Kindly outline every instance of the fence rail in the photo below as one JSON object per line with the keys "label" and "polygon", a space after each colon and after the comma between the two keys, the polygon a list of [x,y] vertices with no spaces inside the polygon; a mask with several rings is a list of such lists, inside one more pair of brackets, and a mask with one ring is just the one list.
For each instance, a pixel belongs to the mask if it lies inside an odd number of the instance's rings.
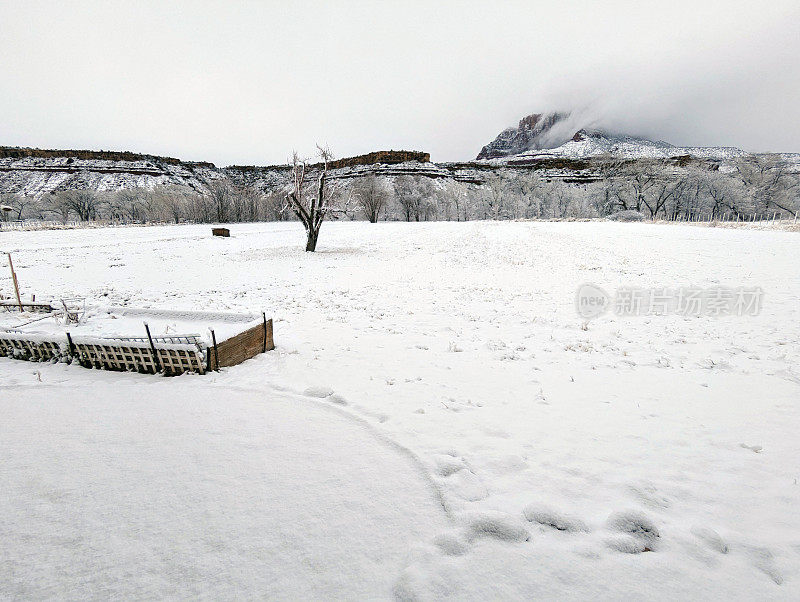
{"label": "fence rail", "polygon": [[[194,334],[188,335],[160,335],[151,337],[154,342],[157,342],[173,344],[193,344],[200,345],[202,338],[200,335]],[[150,342],[148,337],[134,337],[108,337],[109,340],[130,341],[145,343]]]}

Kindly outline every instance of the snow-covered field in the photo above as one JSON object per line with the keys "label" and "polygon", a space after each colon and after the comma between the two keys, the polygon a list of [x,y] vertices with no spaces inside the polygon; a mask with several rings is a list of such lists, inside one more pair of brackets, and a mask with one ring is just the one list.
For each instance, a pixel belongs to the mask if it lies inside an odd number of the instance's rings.
{"label": "snow-covered field", "polygon": [[[0,250],[12,252],[23,292],[92,298],[106,305],[265,312],[274,317],[276,350],[218,374],[170,378],[100,372],[62,364],[35,364],[0,358],[0,598],[205,598],[594,599],[798,599],[800,592],[800,282],[797,233],[621,223],[358,223],[325,223],[317,254],[305,254],[302,228],[294,223],[236,225],[230,239],[211,238],[207,226],[192,226],[0,233]],[[575,313],[575,291],[588,281],[610,292],[619,287],[745,286],[763,288],[763,308],[759,316],[603,316],[587,322]],[[10,278],[3,272],[0,289],[10,295]]]}

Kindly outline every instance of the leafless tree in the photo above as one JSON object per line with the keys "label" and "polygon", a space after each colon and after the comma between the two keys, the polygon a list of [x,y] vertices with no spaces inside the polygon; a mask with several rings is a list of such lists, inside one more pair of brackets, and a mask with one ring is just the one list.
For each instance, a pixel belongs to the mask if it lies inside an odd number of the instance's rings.
{"label": "leafless tree", "polygon": [[231,184],[225,177],[211,181],[208,185],[208,197],[216,222],[222,223],[229,221],[234,194]]}
{"label": "leafless tree", "polygon": [[144,189],[133,188],[135,189],[122,189],[108,195],[105,206],[106,214],[110,219],[127,223],[130,222],[143,222],[152,218],[149,211],[145,199],[152,195],[151,191]]}
{"label": "leafless tree", "polygon": [[674,185],[668,178],[656,178],[651,185],[643,193],[642,198],[642,202],[649,212],[651,219],[654,219],[660,212],[666,212],[666,205],[668,201],[672,196],[674,192]]}
{"label": "leafless tree", "polygon": [[616,176],[620,184],[615,191],[622,210],[628,210],[633,209],[641,213],[645,204],[645,195],[657,183],[656,168],[648,161],[642,160],[636,162],[626,163],[619,170]]}
{"label": "leafless tree", "polygon": [[777,209],[791,214],[797,210],[793,196],[800,187],[800,179],[797,174],[790,171],[787,162],[779,155],[772,154],[768,155],[757,155],[745,157],[739,160],[736,165],[736,173],[746,187],[752,199],[755,211],[773,211]]}
{"label": "leafless tree", "polygon": [[68,198],[67,191],[52,191],[46,198],[43,204],[43,211],[46,213],[52,213],[59,217],[62,223],[66,223],[69,219],[72,210]]}
{"label": "leafless tree", "polygon": [[152,190],[149,196],[152,200],[152,204],[150,207],[148,219],[153,220],[161,220],[179,223],[188,216],[192,202],[192,197],[196,197],[200,195],[188,187],[184,186],[173,185],[158,187]]}
{"label": "leafless tree", "polygon": [[396,198],[404,213],[407,222],[413,219],[418,222],[421,217],[427,217],[430,207],[429,202],[432,192],[432,186],[429,178],[409,176],[400,176],[395,179],[394,184],[394,189]]}
{"label": "leafless tree", "polygon": [[508,193],[507,183],[502,178],[499,174],[489,179],[486,185],[486,190],[484,219],[491,219],[498,220],[504,218],[504,201]]}
{"label": "leafless tree", "polygon": [[94,190],[90,189],[80,189],[76,190],[65,190],[56,192],[50,199],[48,210],[54,212],[61,216],[62,221],[66,222],[70,214],[73,213],[82,221],[86,222],[95,218],[101,201],[100,195]]}
{"label": "leafless tree", "polygon": [[260,220],[261,206],[263,195],[260,190],[253,186],[233,184],[230,189],[232,194],[231,211],[231,217],[232,221],[241,222],[251,222]]}
{"label": "leafless tree", "polygon": [[285,196],[284,192],[274,190],[262,195],[260,202],[260,219],[267,221],[284,221],[292,218],[292,212],[285,200]]}
{"label": "leafless tree", "polygon": [[745,195],[741,181],[731,175],[714,170],[703,175],[705,192],[712,219],[716,219],[730,212],[732,219],[739,219],[743,215]]}
{"label": "leafless tree", "polygon": [[371,223],[377,223],[380,213],[384,208],[388,194],[386,183],[373,174],[364,178],[355,187],[354,195],[359,207]]}
{"label": "leafless tree", "polygon": [[10,213],[9,217],[14,216],[16,220],[21,220],[28,214],[35,210],[37,206],[37,201],[34,197],[16,193],[6,193],[0,195],[0,204],[11,208],[10,212],[4,211],[3,214]]}
{"label": "leafless tree", "polygon": [[[336,190],[328,181],[328,165],[333,157],[331,152],[328,148],[317,145],[321,163],[314,166],[309,166],[306,161],[300,158],[297,152],[293,152],[290,189],[286,197],[287,204],[294,212],[303,224],[307,235],[306,252],[315,252],[321,226],[326,217],[334,208]],[[312,190],[308,190],[308,183],[316,176],[316,187]]]}

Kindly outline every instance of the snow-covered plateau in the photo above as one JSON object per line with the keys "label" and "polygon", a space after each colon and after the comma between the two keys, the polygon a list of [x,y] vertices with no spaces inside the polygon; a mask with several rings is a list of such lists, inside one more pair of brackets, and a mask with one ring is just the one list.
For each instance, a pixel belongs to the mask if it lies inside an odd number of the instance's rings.
{"label": "snow-covered plateau", "polygon": [[[0,599],[376,599],[431,600],[613,599],[800,600],[800,281],[797,233],[665,224],[593,222],[325,223],[317,253],[306,253],[300,223],[234,224],[230,239],[212,238],[209,227],[189,225],[0,233],[0,250],[12,253],[23,295],[85,297],[103,305],[255,313],[274,317],[276,350],[219,373],[165,377],[88,370],[74,365],[0,360]],[[575,292],[587,282],[601,288],[759,287],[764,294],[758,315],[604,315],[588,321],[576,314]],[[3,266],[0,291],[11,295],[11,279]]]}
{"label": "snow-covered plateau", "polygon": [[533,159],[561,158],[566,159],[581,159],[602,156],[610,156],[620,159],[662,159],[681,156],[689,156],[707,159],[727,160],[747,156],[746,152],[734,147],[680,147],[661,141],[654,141],[627,135],[614,135],[603,132],[583,131],[576,133],[574,138],[557,147],[548,149],[529,151],[509,157],[505,160],[493,160],[498,164],[518,162]]}

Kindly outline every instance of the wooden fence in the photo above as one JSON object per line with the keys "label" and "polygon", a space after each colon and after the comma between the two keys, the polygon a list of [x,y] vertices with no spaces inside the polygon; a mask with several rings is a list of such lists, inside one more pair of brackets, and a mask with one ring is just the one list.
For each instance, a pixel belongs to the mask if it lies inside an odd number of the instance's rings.
{"label": "wooden fence", "polygon": [[149,338],[141,337],[111,338],[106,339],[73,337],[68,334],[62,341],[55,336],[48,340],[18,331],[0,331],[0,356],[33,361],[51,361],[60,359],[76,362],[85,367],[119,371],[130,371],[149,374],[162,374],[170,376],[186,373],[204,374],[209,371],[236,365],[261,353],[274,349],[273,322],[265,318],[262,323],[212,346],[205,345],[197,335],[166,336]]}
{"label": "wooden fence", "polygon": [[216,348],[216,353],[213,349],[209,350],[210,355],[208,363],[209,369],[217,369],[221,367],[227,367],[236,365],[261,353],[274,349],[273,332],[273,322],[269,319],[220,343]]}

